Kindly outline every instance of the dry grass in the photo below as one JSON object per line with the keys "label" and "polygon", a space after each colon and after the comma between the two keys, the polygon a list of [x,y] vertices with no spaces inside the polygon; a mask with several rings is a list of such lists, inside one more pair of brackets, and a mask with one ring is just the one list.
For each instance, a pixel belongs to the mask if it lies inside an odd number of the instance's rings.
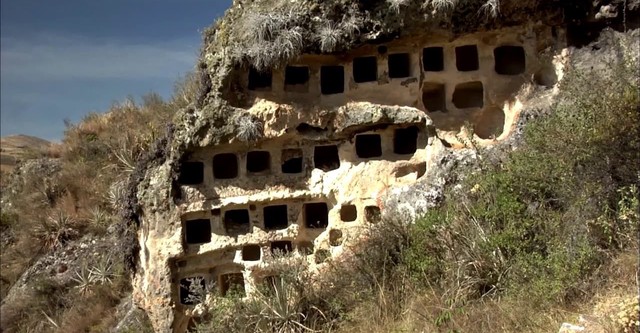
{"label": "dry grass", "polygon": [[[62,144],[52,148],[48,155],[59,156],[58,167],[50,167],[51,161],[35,162],[36,167],[28,170],[13,184],[15,193],[8,197],[12,206],[3,207],[2,224],[3,240],[0,258],[3,264],[2,271],[1,297],[5,297],[20,275],[42,255],[65,246],[82,235],[91,234],[95,237],[105,237],[107,229],[115,222],[124,181],[131,171],[136,160],[157,139],[176,110],[187,101],[192,88],[187,79],[175,89],[181,93],[167,103],[155,94],[144,96],[139,104],[131,99],[115,104],[104,114],[90,113],[79,124],[68,124]],[[77,275],[76,284],[85,284],[81,287],[57,286],[52,282],[46,282],[44,291],[28,296],[20,306],[13,304],[3,313],[12,318],[10,325],[3,322],[2,328],[13,327],[14,331],[49,331],[58,326],[58,332],[96,332],[105,330],[117,303],[130,289],[128,278],[123,272],[116,275],[109,272],[123,262],[122,252],[113,247],[112,262],[88,267],[90,280],[83,282],[82,274]],[[42,283],[32,279],[27,285]]]}

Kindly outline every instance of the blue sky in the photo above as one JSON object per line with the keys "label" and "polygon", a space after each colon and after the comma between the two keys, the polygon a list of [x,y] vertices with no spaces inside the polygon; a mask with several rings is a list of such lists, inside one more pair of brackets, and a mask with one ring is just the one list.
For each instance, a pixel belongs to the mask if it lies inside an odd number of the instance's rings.
{"label": "blue sky", "polygon": [[137,98],[153,90],[166,98],[171,97],[176,80],[194,67],[201,41],[201,31],[208,26],[230,6],[230,0],[3,0],[0,3],[0,135],[26,134],[56,141],[62,139],[65,118],[77,123],[88,112],[105,112],[113,102],[124,100],[129,94]]}

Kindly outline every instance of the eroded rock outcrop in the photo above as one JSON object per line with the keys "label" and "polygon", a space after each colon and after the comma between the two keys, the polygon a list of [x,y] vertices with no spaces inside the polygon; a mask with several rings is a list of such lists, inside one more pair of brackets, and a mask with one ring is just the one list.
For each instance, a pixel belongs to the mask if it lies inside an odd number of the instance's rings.
{"label": "eroded rock outcrop", "polygon": [[[515,131],[519,115],[530,96],[525,86],[551,95],[566,58],[568,22],[561,15],[567,8],[554,3],[503,1],[498,11],[479,1],[444,9],[434,7],[434,2],[406,1],[395,7],[384,1],[311,1],[300,4],[284,1],[237,1],[221,20],[206,33],[200,64],[201,88],[193,106],[179,112],[167,135],[135,171],[124,216],[137,224],[137,250],[133,301],[147,312],[157,332],[184,332],[199,310],[188,290],[190,284],[214,285],[222,295],[235,285],[250,295],[255,286],[271,276],[266,261],[276,252],[293,252],[306,258],[312,267],[321,268],[326,260],[339,257],[345,245],[386,214],[402,214],[411,220],[438,202],[451,161],[472,158],[473,153],[455,151],[470,139],[483,146],[506,140]],[[593,8],[580,5],[572,13],[593,13]]]}

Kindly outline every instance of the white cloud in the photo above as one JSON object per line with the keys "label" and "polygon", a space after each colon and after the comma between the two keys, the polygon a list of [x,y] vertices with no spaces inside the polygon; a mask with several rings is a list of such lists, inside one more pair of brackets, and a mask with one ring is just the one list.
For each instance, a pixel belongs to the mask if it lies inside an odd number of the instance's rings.
{"label": "white cloud", "polygon": [[180,39],[142,44],[129,43],[115,40],[107,41],[92,40],[81,36],[67,36],[56,34],[37,34],[26,38],[2,37],[1,60],[1,71],[2,79],[5,83],[16,82],[34,82],[89,79],[174,79],[179,75],[192,68],[196,59],[198,45],[191,41]]}

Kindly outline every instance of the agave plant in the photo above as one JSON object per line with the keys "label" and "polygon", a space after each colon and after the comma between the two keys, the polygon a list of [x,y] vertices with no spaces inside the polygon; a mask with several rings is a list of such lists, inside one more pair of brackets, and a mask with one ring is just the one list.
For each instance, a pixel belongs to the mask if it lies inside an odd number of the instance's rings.
{"label": "agave plant", "polygon": [[90,214],[89,223],[90,221],[93,225],[100,226],[104,226],[108,225],[111,219],[111,216],[104,210],[98,207],[92,207],[90,210]]}
{"label": "agave plant", "polygon": [[255,141],[263,136],[263,126],[262,122],[258,119],[251,116],[242,116],[236,119],[237,131],[238,129],[237,137],[241,140],[245,142]]}
{"label": "agave plant", "polygon": [[405,0],[386,0],[391,10],[398,14],[399,14],[402,6],[406,6],[407,5],[409,1]]}
{"label": "agave plant", "polygon": [[113,281],[113,279],[118,276],[114,273],[114,267],[110,256],[102,260],[100,260],[97,265],[92,266],[89,270],[89,275],[90,279],[93,283],[104,284],[111,284]]}
{"label": "agave plant", "polygon": [[45,219],[41,220],[34,228],[34,235],[41,240],[44,247],[52,249],[57,247],[71,238],[74,233],[72,226],[75,222],[75,219],[68,215],[63,210],[59,210],[54,214],[50,215]]}
{"label": "agave plant", "polygon": [[497,17],[500,11],[500,5],[499,0],[489,0],[481,6],[480,11],[487,17]]}
{"label": "agave plant", "polygon": [[89,269],[87,269],[86,265],[82,265],[80,269],[75,271],[72,280],[78,284],[74,287],[79,290],[80,294],[84,296],[90,293],[94,282],[92,275]]}
{"label": "agave plant", "polygon": [[[277,277],[271,281],[269,291],[262,291],[258,290],[255,295],[250,301],[248,306],[253,314],[249,316],[249,320],[248,325],[258,331],[282,333],[307,332],[317,332],[307,324],[308,315],[304,313],[303,309],[302,298],[293,284],[289,283],[283,277]],[[319,315],[323,314],[317,309],[315,309]]]}

